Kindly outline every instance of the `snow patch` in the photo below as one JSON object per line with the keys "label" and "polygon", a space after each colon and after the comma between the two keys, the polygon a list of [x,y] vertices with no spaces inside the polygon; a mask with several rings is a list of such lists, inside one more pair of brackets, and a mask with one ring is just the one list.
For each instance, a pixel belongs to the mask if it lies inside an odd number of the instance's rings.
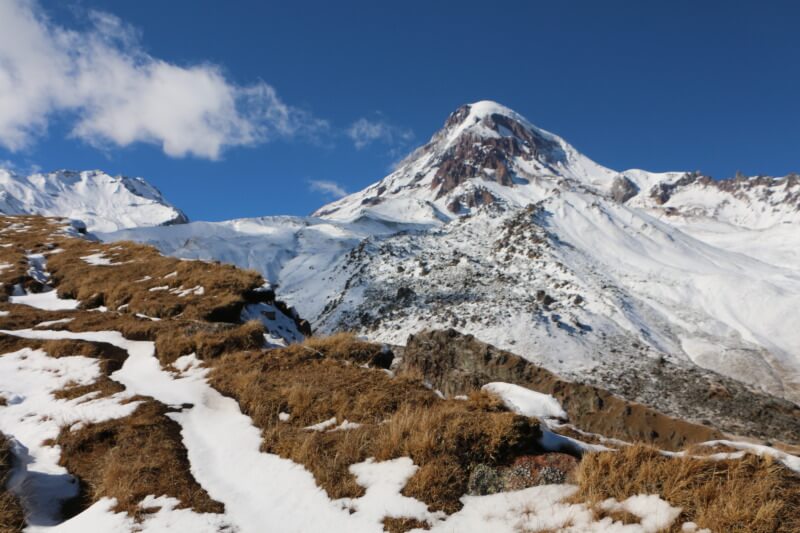
{"label": "snow patch", "polygon": [[485,384],[482,389],[499,397],[508,409],[518,414],[529,417],[567,419],[567,415],[558,401],[553,396],[537,392],[527,388],[510,383],[498,382]]}

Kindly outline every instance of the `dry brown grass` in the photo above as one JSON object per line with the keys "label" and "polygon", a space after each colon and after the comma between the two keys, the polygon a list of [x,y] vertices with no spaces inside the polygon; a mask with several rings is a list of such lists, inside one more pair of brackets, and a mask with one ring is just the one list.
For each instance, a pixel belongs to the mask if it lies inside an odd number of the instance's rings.
{"label": "dry brown grass", "polygon": [[315,351],[327,358],[350,361],[359,364],[372,364],[379,358],[383,351],[381,345],[375,343],[358,340],[352,333],[341,332],[325,337],[310,337],[301,345],[297,345],[288,349],[293,350]]}
{"label": "dry brown grass", "polygon": [[56,219],[47,219],[42,217],[26,216],[13,217],[5,216],[0,216],[0,249],[0,263],[11,266],[0,269],[0,299],[5,301],[14,289],[14,285],[22,285],[25,289],[37,290],[41,288],[41,284],[30,278],[27,274],[29,266],[26,256],[29,253],[42,253],[56,247],[52,240],[52,235],[59,232],[67,222]]}
{"label": "dry brown grass", "polygon": [[[157,357],[166,365],[183,355],[194,352],[202,359],[210,359],[228,351],[259,349],[264,345],[264,327],[256,321],[241,324],[218,323],[178,318],[159,321],[153,321],[128,314],[102,313],[89,311],[51,312],[20,305],[5,305],[11,314],[0,318],[0,329],[13,330],[31,328],[43,321],[71,318],[70,322],[51,325],[47,329],[78,332],[109,330],[119,331],[126,339],[155,341]],[[91,357],[97,356],[97,349],[89,350],[89,346],[103,344],[63,340],[36,343],[35,347],[45,349],[51,355],[85,355]],[[0,353],[7,353],[34,344],[13,336],[0,334]],[[107,354],[114,349],[110,344],[101,350]]]}
{"label": "dry brown grass", "polygon": [[166,416],[167,408],[156,402],[144,402],[130,417],[89,425],[75,431],[63,428],[56,442],[62,449],[61,464],[81,481],[81,498],[70,506],[70,514],[79,512],[101,498],[108,497],[118,499],[116,509],[138,517],[143,511],[137,506],[146,495],[169,496],[179,499],[183,507],[190,507],[198,512],[222,513],[224,505],[211,499],[191,475],[189,462],[181,438],[179,425]]}
{"label": "dry brown grass", "polygon": [[[361,496],[363,491],[348,470],[349,466],[373,457],[380,461],[408,455],[420,467],[403,492],[426,502],[433,508],[452,512],[460,508],[459,498],[464,494],[471,469],[476,464],[504,464],[517,455],[531,452],[540,433],[537,421],[508,413],[498,401],[484,394],[475,394],[467,401],[440,399],[419,381],[403,377],[391,377],[381,370],[363,368],[360,362],[372,358],[381,347],[359,341],[349,335],[339,335],[329,340],[315,339],[306,343],[264,353],[246,353],[226,354],[212,362],[211,382],[214,387],[237,400],[243,410],[263,432],[262,451],[276,454],[302,464],[313,473],[318,483],[332,498]],[[362,424],[359,428],[341,431],[317,432],[303,428],[333,418]],[[289,422],[281,422],[278,416],[282,411],[292,414]]]}
{"label": "dry brown grass", "polygon": [[682,522],[691,521],[714,532],[785,533],[800,531],[800,477],[772,459],[749,454],[740,460],[712,460],[689,457],[668,457],[651,447],[639,444],[618,451],[587,454],[580,463],[577,474],[580,491],[576,496],[576,500],[595,502],[611,497],[620,500],[639,494],[658,494],[672,505],[683,508],[682,514],[670,531],[678,532]]}
{"label": "dry brown grass", "polygon": [[[18,265],[19,269],[0,269],[0,277],[7,296],[17,283],[35,291],[41,289],[28,275],[27,253],[45,253],[51,284],[56,287],[61,297],[80,299],[83,308],[89,309],[104,305],[110,310],[105,313],[88,313],[84,311],[45,311],[21,305],[0,304],[0,308],[11,313],[0,318],[0,329],[34,328],[40,322],[71,318],[71,323],[53,324],[47,328],[77,331],[116,330],[129,339],[156,341],[159,358],[167,365],[179,356],[194,352],[201,358],[212,358],[227,350],[259,349],[263,346],[263,327],[257,323],[239,324],[241,310],[247,303],[270,302],[281,308],[283,304],[274,300],[274,292],[259,290],[265,281],[258,273],[223,264],[181,260],[162,256],[152,247],[129,243],[104,244],[69,236],[63,232],[64,221],[39,217],[0,217],[0,246],[1,262]],[[112,265],[91,265],[82,258],[98,254],[111,261]],[[171,319],[157,322],[137,315]],[[202,286],[202,294],[184,291]],[[16,341],[6,341],[7,346],[13,345]]]}
{"label": "dry brown grass", "polygon": [[241,325],[213,324],[195,323],[176,328],[168,334],[162,331],[156,337],[156,352],[162,363],[170,363],[179,357],[191,353],[195,353],[199,359],[205,360],[217,357],[223,353],[235,351],[260,349],[264,344],[264,327],[260,322],[251,321]]}
{"label": "dry brown grass", "polygon": [[[264,283],[260,274],[228,265],[198,261],[185,261],[163,256],[152,247],[128,242],[100,244],[78,239],[66,239],[58,244],[66,251],[48,257],[48,267],[61,296],[76,298],[91,307],[102,305],[114,310],[127,305],[126,311],[161,318],[181,316],[190,319],[236,322],[246,301],[246,296]],[[88,265],[82,257],[100,253],[111,261],[112,265]],[[203,294],[188,292],[181,296],[176,291],[203,287]]]}
{"label": "dry brown grass", "polygon": [[10,444],[6,437],[0,433],[0,532],[7,533],[22,531],[25,525],[25,518],[23,510],[17,498],[9,491],[5,488],[11,468],[11,459]]}
{"label": "dry brown grass", "polygon": [[422,529],[426,530],[430,527],[426,522],[422,522],[418,520],[409,518],[388,518],[388,517],[383,520],[384,531],[388,533],[404,533],[413,529]]}
{"label": "dry brown grass", "polygon": [[105,376],[101,376],[93,384],[83,385],[71,384],[60,390],[54,392],[53,397],[57,399],[68,400],[76,399],[87,395],[92,394],[91,399],[106,397],[125,391],[125,387],[113,380]]}
{"label": "dry brown grass", "polygon": [[[0,246],[0,261],[15,267],[0,270],[0,277],[7,296],[18,282],[34,291],[42,288],[28,276],[27,253],[43,253],[47,260],[47,268],[51,276],[50,284],[56,287],[61,298],[77,298],[85,310],[105,306],[111,311],[129,315],[140,314],[157,318],[179,318],[182,324],[217,322],[239,323],[242,309],[247,303],[268,302],[285,309],[285,305],[274,300],[274,292],[261,290],[264,280],[259,273],[216,262],[186,261],[163,256],[153,247],[127,242],[104,244],[66,235],[63,231],[64,221],[39,217],[0,217]],[[13,329],[22,326],[20,319],[14,317],[20,306],[3,306],[3,310],[12,311],[12,316],[4,318],[2,326]],[[82,258],[98,254],[110,261],[109,265],[90,264]],[[44,320],[72,317],[76,312],[49,312]],[[78,324],[63,328],[78,331]],[[8,227],[22,229],[9,232]],[[27,323],[26,327],[33,327],[36,323]]]}

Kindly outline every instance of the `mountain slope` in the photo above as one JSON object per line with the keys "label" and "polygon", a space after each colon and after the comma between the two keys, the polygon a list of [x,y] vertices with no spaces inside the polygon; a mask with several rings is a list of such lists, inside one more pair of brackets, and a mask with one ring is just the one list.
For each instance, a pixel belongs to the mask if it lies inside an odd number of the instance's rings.
{"label": "mountain slope", "polygon": [[141,178],[113,177],[100,171],[86,171],[82,172],[62,171],[26,176],[21,176],[7,170],[0,169],[0,213],[10,215],[38,214],[48,216],[59,216],[80,220],[85,223],[89,231],[113,231],[130,227],[153,226],[183,223],[188,220],[181,211],[166,201],[158,190]]}
{"label": "mountain slope", "polygon": [[[800,438],[799,414],[789,403],[735,389],[752,412],[769,411],[739,426],[760,443],[711,426],[669,416],[587,384],[566,380],[524,359],[451,330],[420,332],[400,351],[344,333],[300,340],[299,325],[257,274],[230,266],[164,257],[151,248],[133,243],[103,244],[77,232],[68,220],[28,216],[0,217],[0,352],[0,527],[3,531],[102,532],[275,532],[396,533],[431,531],[626,531],[798,531],[800,457],[791,454]],[[286,334],[287,347],[265,342],[265,333]],[[261,323],[245,322],[258,313]]]}
{"label": "mountain slope", "polygon": [[483,101],[460,107],[446,121],[443,129],[436,133],[428,143],[408,156],[393,173],[374,185],[321,208],[315,212],[316,216],[338,220],[353,220],[363,216],[406,222],[427,222],[446,221],[469,213],[479,206],[495,203],[511,208],[521,207],[544,198],[565,186],[578,186],[600,191],[610,190],[617,173],[590,160],[558,136],[536,127],[515,112],[494,102]]}
{"label": "mountain slope", "polygon": [[480,102],[457,109],[427,144],[411,154],[392,174],[366,189],[319,209],[311,219],[277,218],[125,231],[103,238],[145,240],[168,253],[188,257],[212,257],[259,269],[318,331],[354,330],[375,339],[402,345],[409,334],[423,327],[454,327],[562,373],[604,385],[629,397],[677,414],[691,406],[691,400],[665,396],[660,361],[690,372],[696,392],[717,379],[732,378],[769,393],[800,402],[800,332],[786,322],[800,304],[800,264],[798,260],[798,180],[794,176],[713,181],[696,173],[675,172],[658,174],[639,170],[617,172],[593,162],[562,139],[536,127],[512,111],[492,102]]}

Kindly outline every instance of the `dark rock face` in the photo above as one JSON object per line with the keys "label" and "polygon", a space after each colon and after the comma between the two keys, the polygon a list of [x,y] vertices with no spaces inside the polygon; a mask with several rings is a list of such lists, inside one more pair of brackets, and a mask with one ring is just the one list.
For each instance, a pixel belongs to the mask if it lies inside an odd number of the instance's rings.
{"label": "dark rock face", "polygon": [[189,218],[179,209],[175,208],[177,212],[177,214],[174,218],[163,223],[162,225],[167,226],[174,225],[185,224],[189,222]]}
{"label": "dark rock face", "polygon": [[384,346],[380,351],[373,355],[369,362],[369,366],[376,368],[389,369],[394,359],[394,354],[388,346]]}
{"label": "dark rock face", "polygon": [[612,199],[617,202],[622,203],[637,195],[640,189],[628,178],[623,176],[619,176],[612,182],[611,195]]}
{"label": "dark rock face", "polygon": [[476,188],[470,193],[466,193],[461,195],[450,202],[447,207],[449,211],[455,214],[459,214],[466,207],[472,208],[491,204],[497,201],[497,199],[492,193],[485,189],[481,188]]}
{"label": "dark rock face", "polygon": [[691,443],[722,438],[722,433],[713,429],[669,417],[645,406],[624,400],[600,388],[566,381],[545,369],[517,356],[476,340],[472,335],[464,335],[451,330],[426,331],[409,337],[404,353],[403,365],[420,372],[434,386],[447,395],[463,394],[476,389],[489,382],[500,381],[517,384],[554,396],[561,402],[571,421],[584,430],[630,441],[644,440],[669,449],[677,449]]}
{"label": "dark rock face", "polygon": [[509,167],[508,158],[522,153],[515,138],[503,138],[477,139],[471,136],[463,136],[442,160],[431,184],[431,188],[437,191],[437,198],[444,196],[461,184],[476,177],[488,178],[504,186],[513,186],[513,177]]}
{"label": "dark rock face", "polygon": [[675,190],[679,188],[690,184],[697,180],[700,176],[694,173],[688,173],[673,183],[659,183],[650,190],[650,197],[654,199],[658,205],[662,205],[667,202],[668,202]]}
{"label": "dark rock face", "polygon": [[[530,161],[536,159],[546,165],[556,163],[563,160],[565,156],[557,142],[507,116],[496,114],[484,118],[485,126],[499,133],[500,137],[481,137],[470,135],[464,135],[442,157],[431,185],[432,190],[437,190],[437,198],[442,197],[462,183],[477,177],[490,180],[509,187],[514,187],[514,173],[511,169],[510,159],[517,157]],[[460,108],[449,117],[445,124],[445,131],[459,125],[469,116],[470,106],[466,105]],[[467,203],[470,207],[487,204],[494,199],[487,191],[483,192],[473,197],[473,204]],[[458,212],[459,206],[454,203],[449,207],[452,212]]]}
{"label": "dark rock face", "polygon": [[[666,415],[652,408],[616,395],[603,388],[568,381],[522,358],[450,329],[424,332],[409,337],[403,356],[403,367],[419,372],[434,386],[449,396],[468,393],[489,382],[498,381],[513,383],[552,395],[560,401],[571,422],[583,430],[630,441],[646,441],[668,449],[678,449],[688,444],[721,438],[723,434],[717,429]],[[740,383],[718,376],[713,380],[695,375],[686,370],[664,362],[658,376],[660,391],[673,391],[671,399],[680,401],[679,414],[690,413],[700,404],[722,430],[736,434],[763,438],[767,436],[791,443],[800,442],[800,408],[784,400],[750,391]],[[626,398],[639,395],[633,389]]]}

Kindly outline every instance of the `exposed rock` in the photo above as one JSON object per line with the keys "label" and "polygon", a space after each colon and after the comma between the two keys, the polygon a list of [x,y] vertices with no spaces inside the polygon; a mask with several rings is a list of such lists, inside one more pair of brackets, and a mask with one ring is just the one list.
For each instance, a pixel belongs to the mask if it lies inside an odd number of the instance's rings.
{"label": "exposed rock", "polygon": [[544,291],[540,289],[536,293],[536,300],[542,304],[543,306],[547,307],[554,303],[555,299]]}
{"label": "exposed rock", "polygon": [[493,466],[485,464],[479,464],[475,466],[470,474],[467,490],[469,495],[485,495],[503,492],[520,490],[534,486],[550,484],[562,484],[569,481],[578,464],[577,460],[570,455],[559,453],[547,453],[539,455],[525,455],[517,457],[510,466]]}
{"label": "exposed rock", "polygon": [[470,475],[468,483],[468,494],[475,495],[485,495],[503,492],[505,489],[500,469],[484,464],[478,464],[473,469]]}
{"label": "exposed rock", "polygon": [[624,176],[616,177],[612,183],[611,194],[612,199],[619,203],[623,203],[639,193],[639,188],[628,178]]}
{"label": "exposed rock", "polygon": [[[409,337],[403,356],[403,367],[422,374],[433,386],[447,395],[465,394],[493,381],[502,381],[525,386],[537,391],[553,395],[561,402],[572,423],[584,430],[630,441],[647,441],[668,449],[676,449],[689,444],[720,438],[723,434],[717,429],[670,416],[640,403],[627,400],[604,389],[592,385],[570,382],[527,360],[450,329],[424,332]],[[664,361],[659,376],[663,381],[660,390],[676,391],[673,398],[685,412],[712,413],[716,427],[731,433],[762,438],[767,435],[792,443],[800,441],[800,409],[789,402],[750,391],[739,383],[716,375],[713,382],[724,385],[730,396],[717,393],[710,396],[710,382]]]}
{"label": "exposed rock", "polygon": [[551,484],[562,484],[567,482],[572,475],[578,464],[577,458],[563,453],[549,453],[541,455],[530,455],[518,457],[511,466],[507,468],[503,474],[505,490],[518,490],[538,485]]}

